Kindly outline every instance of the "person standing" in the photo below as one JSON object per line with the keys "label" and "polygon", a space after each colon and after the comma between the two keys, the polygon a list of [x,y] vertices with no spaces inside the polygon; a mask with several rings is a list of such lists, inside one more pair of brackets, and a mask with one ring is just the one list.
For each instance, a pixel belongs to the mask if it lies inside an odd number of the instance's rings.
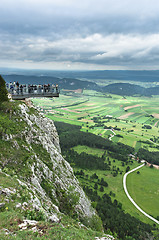
{"label": "person standing", "polygon": [[19,82],[17,80],[16,85],[17,89],[16,90],[17,94],[19,94]]}

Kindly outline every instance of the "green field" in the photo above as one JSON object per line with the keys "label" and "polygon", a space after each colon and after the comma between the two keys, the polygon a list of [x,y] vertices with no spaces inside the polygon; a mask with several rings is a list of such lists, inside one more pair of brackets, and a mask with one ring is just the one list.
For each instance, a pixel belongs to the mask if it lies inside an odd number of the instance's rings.
{"label": "green field", "polygon": [[[147,149],[151,151],[158,151],[159,143],[159,96],[151,97],[152,98],[144,97],[125,97],[114,95],[108,96],[104,94],[91,91],[84,90],[83,94],[77,94],[73,93],[69,95],[65,95],[61,94],[59,98],[49,99],[33,99],[34,105],[36,106],[50,118],[55,121],[59,121],[82,126],[82,131],[92,132],[97,135],[101,135],[102,137],[107,138],[111,137],[111,140],[115,142],[119,142],[130,145],[138,150],[139,146]],[[121,135],[120,137],[115,135],[110,132],[107,128],[112,128],[116,135]],[[144,128],[144,125],[148,125],[151,126],[151,129]]]}
{"label": "green field", "polygon": [[158,170],[154,168],[144,167],[139,170],[141,174],[136,174],[136,172],[129,174],[127,178],[127,187],[131,196],[134,200],[144,211],[150,215],[151,215],[156,218],[159,217],[159,186],[158,182],[159,170]]}

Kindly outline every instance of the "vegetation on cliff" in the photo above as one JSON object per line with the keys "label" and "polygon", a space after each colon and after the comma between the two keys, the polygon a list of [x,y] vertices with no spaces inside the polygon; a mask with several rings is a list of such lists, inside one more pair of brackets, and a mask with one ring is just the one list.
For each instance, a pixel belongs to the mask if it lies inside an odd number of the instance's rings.
{"label": "vegetation on cliff", "polygon": [[[1,105],[0,118],[0,230],[0,239],[6,239],[8,234],[11,239],[64,239],[64,235],[70,239],[91,239],[97,236],[103,236],[101,219],[98,216],[88,200],[74,175],[71,167],[63,158],[60,153],[60,149],[58,137],[55,126],[52,121],[44,117],[43,114],[38,113],[34,108],[29,108],[24,104],[16,102],[7,102],[3,101]],[[90,227],[94,230],[87,229]],[[85,226],[81,223],[84,222]],[[23,231],[18,230],[23,229]]]}
{"label": "vegetation on cliff", "polygon": [[8,94],[7,96],[8,93],[5,86],[5,81],[0,74],[0,104],[5,101],[8,101]]}

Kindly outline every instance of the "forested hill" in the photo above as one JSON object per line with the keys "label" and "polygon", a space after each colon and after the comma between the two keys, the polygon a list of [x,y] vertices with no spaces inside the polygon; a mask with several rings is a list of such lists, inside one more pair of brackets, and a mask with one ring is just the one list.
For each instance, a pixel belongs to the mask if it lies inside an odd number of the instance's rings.
{"label": "forested hill", "polygon": [[36,76],[18,75],[3,75],[3,79],[4,78],[6,82],[12,82],[17,81],[22,84],[58,84],[61,89],[68,89],[73,90],[81,88],[82,89],[88,89],[100,91],[100,88],[96,83],[88,81],[83,81],[73,78],[62,78],[46,76]]}
{"label": "forested hill", "polygon": [[138,85],[126,83],[113,83],[115,84],[111,84],[104,87],[103,88],[102,90],[105,92],[106,92],[119,95],[124,95],[128,96],[137,95],[142,95],[146,96],[157,95],[159,94],[159,87],[147,88],[142,87]]}

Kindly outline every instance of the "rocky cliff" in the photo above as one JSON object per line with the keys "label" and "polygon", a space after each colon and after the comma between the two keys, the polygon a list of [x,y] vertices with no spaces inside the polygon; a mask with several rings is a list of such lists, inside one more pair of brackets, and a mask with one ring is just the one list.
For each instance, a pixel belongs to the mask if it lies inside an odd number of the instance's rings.
{"label": "rocky cliff", "polygon": [[[53,121],[44,117],[45,116],[32,108],[31,109],[25,104],[21,104],[17,107],[8,111],[8,115],[9,119],[7,119],[9,127],[8,130],[1,132],[1,136],[4,147],[3,152],[1,149],[1,171],[12,176],[15,176],[20,185],[27,189],[28,197],[27,205],[31,209],[35,209],[42,212],[47,219],[51,219],[54,221],[59,221],[58,214],[62,212],[73,216],[77,216],[81,219],[87,219],[88,222],[97,215],[95,212],[81,187],[80,188],[79,183],[74,175],[73,171],[68,162],[62,157],[59,142],[59,138],[55,127]],[[16,192],[16,188],[10,191]]]}

